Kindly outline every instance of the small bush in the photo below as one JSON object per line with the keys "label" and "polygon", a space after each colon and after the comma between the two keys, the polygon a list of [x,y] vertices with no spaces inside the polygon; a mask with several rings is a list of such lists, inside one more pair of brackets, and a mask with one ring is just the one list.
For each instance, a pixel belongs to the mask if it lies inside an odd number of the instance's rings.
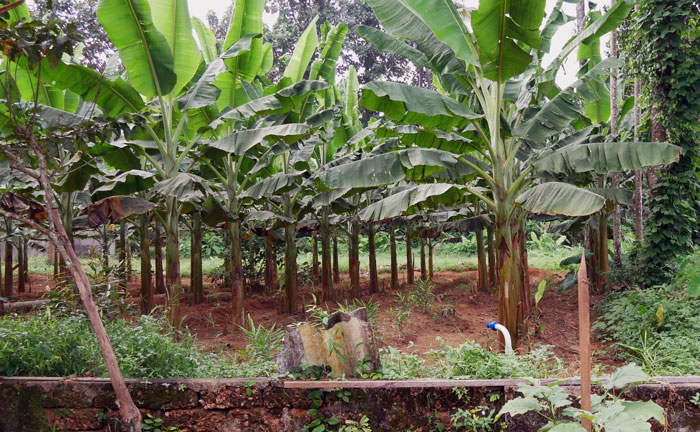
{"label": "small bush", "polygon": [[[82,315],[58,317],[47,311],[33,316],[25,316],[20,319],[14,319],[9,316],[0,319],[0,376],[66,376],[70,375],[108,377],[98,344],[88,320]],[[187,377],[233,377],[268,376],[275,372],[274,362],[259,361],[249,364],[237,364],[234,357],[231,362],[223,361],[225,357],[203,352],[188,332],[170,333],[164,321],[143,315],[134,326],[121,319],[106,323],[106,329],[109,335],[123,374],[127,377],[144,378]]]}

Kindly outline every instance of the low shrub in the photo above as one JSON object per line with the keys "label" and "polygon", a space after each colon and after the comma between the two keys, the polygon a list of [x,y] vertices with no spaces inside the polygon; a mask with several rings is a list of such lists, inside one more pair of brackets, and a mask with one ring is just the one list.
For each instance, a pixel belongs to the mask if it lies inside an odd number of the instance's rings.
{"label": "low shrub", "polygon": [[[24,316],[20,319],[7,316],[0,319],[0,376],[91,376],[106,377],[107,373],[98,344],[88,320],[83,315],[55,316],[48,311],[31,316]],[[127,377],[146,378],[185,377],[231,377],[270,376],[276,369],[273,362],[259,361],[248,363],[238,363],[235,357],[228,363],[224,357],[204,352],[189,333],[181,331],[176,333],[168,328],[165,321],[143,315],[133,326],[121,319],[105,323],[123,374]]]}

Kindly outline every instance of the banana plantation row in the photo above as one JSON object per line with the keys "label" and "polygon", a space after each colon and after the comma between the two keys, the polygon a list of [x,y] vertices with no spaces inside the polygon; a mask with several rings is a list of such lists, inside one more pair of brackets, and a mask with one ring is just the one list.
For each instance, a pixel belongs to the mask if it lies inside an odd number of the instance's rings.
{"label": "banana plantation row", "polygon": [[[559,52],[550,52],[555,31],[574,18],[563,13],[561,0],[547,16],[544,0],[499,2],[482,0],[473,12],[445,0],[367,0],[383,29],[361,26],[355,31],[379,51],[401,56],[434,75],[429,89],[396,82],[374,81],[360,87],[356,69],[341,78],[336,72],[348,26],[310,22],[299,39],[281,77],[271,82],[268,74],[275,61],[271,44],[262,41],[264,0],[236,0],[230,27],[222,43],[200,20],[190,18],[186,0],[100,0],[96,15],[118,52],[101,72],[81,65],[78,34],[32,18],[22,1],[3,7],[2,32],[1,182],[4,189],[0,214],[6,218],[8,233],[21,227],[30,238],[52,241],[66,271],[70,274],[91,317],[106,358],[111,350],[90,295],[90,283],[72,246],[73,236],[91,229],[104,235],[110,223],[137,225],[141,243],[142,309],[146,313],[154,306],[149,242],[165,240],[165,284],[169,322],[178,326],[183,293],[179,244],[183,224],[193,233],[192,300],[202,299],[201,236],[205,226],[226,233],[231,245],[232,322],[243,324],[244,286],[242,243],[246,237],[261,236],[265,239],[267,285],[274,285],[277,271],[272,243],[284,242],[283,287],[286,312],[297,312],[297,239],[300,232],[317,232],[321,245],[321,302],[335,298],[331,246],[338,230],[348,233],[351,295],[359,297],[359,234],[364,229],[373,256],[375,232],[389,230],[392,248],[392,288],[398,284],[394,229],[399,226],[406,234],[409,257],[411,235],[430,240],[449,230],[478,233],[480,286],[492,283],[499,291],[499,319],[516,339],[531,306],[524,221],[531,215],[553,215],[579,230],[583,222],[592,251],[589,267],[600,285],[607,270],[607,219],[612,212],[619,218],[620,206],[633,204],[631,190],[620,188],[620,173],[679,161],[681,148],[662,142],[639,142],[630,118],[641,109],[635,97],[624,99],[616,84],[621,60],[601,57],[600,38],[620,25],[634,6],[628,1],[613,2],[606,13],[594,12]],[[555,82],[565,60],[577,52],[581,67],[574,83],[563,89]],[[370,291],[377,291],[377,260],[370,258]],[[489,260],[484,250],[483,229],[488,231]],[[412,260],[408,260],[408,283],[413,283]],[[542,62],[547,53],[555,57],[549,65]],[[119,375],[115,363],[109,376]]]}

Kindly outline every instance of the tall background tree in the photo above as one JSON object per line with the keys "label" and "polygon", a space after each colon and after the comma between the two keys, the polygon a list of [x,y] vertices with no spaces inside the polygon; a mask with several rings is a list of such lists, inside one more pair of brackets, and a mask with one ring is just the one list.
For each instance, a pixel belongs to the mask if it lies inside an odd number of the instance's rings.
{"label": "tall background tree", "polygon": [[61,28],[65,31],[69,26],[73,26],[82,36],[82,63],[97,70],[102,71],[111,55],[117,52],[108,36],[96,18],[97,0],[36,0],[32,6],[33,16],[51,20],[57,20]]}

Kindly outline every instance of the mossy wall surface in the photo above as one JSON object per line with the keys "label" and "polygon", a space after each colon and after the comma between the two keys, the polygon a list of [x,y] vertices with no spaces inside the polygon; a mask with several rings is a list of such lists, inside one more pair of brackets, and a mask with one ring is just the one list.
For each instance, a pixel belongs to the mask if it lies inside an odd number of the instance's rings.
{"label": "mossy wall surface", "polygon": [[[130,380],[128,385],[135,402],[145,416],[149,414],[185,431],[235,432],[240,431],[300,431],[315,419],[308,412],[315,400],[320,402],[319,412],[323,417],[358,420],[364,415],[369,419],[374,431],[426,431],[453,430],[449,416],[458,409],[488,406],[498,410],[505,401],[516,396],[517,382],[512,380],[466,381],[384,381],[314,382],[259,380],[239,380],[179,379],[146,381]],[[87,431],[118,431],[118,415],[114,397],[109,381],[96,379],[0,378],[0,432]],[[690,400],[700,389],[700,379],[687,379],[668,385],[646,385],[637,387],[627,392],[630,399],[652,400],[666,408],[668,431],[700,431],[700,411]],[[542,424],[535,414],[507,420],[509,431],[536,431]],[[576,392],[575,381],[570,389]],[[665,430],[656,425],[653,430]]]}

